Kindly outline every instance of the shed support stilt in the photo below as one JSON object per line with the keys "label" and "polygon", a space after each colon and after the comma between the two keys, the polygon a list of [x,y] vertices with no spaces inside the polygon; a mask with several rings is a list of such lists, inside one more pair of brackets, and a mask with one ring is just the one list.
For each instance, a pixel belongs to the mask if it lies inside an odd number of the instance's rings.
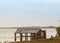
{"label": "shed support stilt", "polygon": [[25,34],[26,38],[25,36],[25,41],[28,41],[28,36],[27,38],[28,34],[26,32]]}
{"label": "shed support stilt", "polygon": [[20,41],[22,41],[22,33],[20,33]]}
{"label": "shed support stilt", "polygon": [[14,36],[15,39],[14,39],[16,42],[16,33],[14,34],[15,38]]}

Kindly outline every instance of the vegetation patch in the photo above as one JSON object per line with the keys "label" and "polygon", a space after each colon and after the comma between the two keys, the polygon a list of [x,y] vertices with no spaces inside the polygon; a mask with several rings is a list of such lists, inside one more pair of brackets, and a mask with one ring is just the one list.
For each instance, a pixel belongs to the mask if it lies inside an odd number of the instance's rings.
{"label": "vegetation patch", "polygon": [[54,38],[50,39],[52,38],[48,39],[44,39],[38,40],[26,41],[18,42],[20,41],[14,42],[9,42],[12,43],[60,43],[60,37],[56,37]]}

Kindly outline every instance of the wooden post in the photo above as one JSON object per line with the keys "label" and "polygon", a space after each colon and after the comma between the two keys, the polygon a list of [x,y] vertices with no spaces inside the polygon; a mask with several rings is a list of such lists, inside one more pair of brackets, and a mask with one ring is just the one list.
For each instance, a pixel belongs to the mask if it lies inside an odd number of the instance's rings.
{"label": "wooden post", "polygon": [[29,40],[28,39],[27,33],[25,33],[25,41]]}
{"label": "wooden post", "polygon": [[14,36],[15,39],[14,39],[16,42],[16,33],[14,33],[15,38]]}
{"label": "wooden post", "polygon": [[31,40],[33,40],[33,34],[31,32]]}
{"label": "wooden post", "polygon": [[22,41],[22,33],[20,33],[20,41]]}

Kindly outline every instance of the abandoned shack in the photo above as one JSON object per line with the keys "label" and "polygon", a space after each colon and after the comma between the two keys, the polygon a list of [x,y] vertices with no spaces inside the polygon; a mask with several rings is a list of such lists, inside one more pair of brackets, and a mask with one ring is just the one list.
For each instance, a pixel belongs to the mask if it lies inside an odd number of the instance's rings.
{"label": "abandoned shack", "polygon": [[[21,28],[17,28],[16,32],[14,34],[15,38],[14,36],[15,40],[14,38],[15,42],[17,39],[17,34],[21,35],[19,37],[20,41],[29,41],[33,40],[38,39],[46,38],[46,31],[45,30],[41,30],[41,28],[35,27],[19,27]],[[23,38],[24,38],[24,39],[23,40]]]}

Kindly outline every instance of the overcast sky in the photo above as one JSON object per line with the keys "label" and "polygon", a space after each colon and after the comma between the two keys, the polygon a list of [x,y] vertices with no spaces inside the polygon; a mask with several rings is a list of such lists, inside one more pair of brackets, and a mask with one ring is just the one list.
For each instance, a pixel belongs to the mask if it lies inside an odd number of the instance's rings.
{"label": "overcast sky", "polygon": [[60,0],[0,0],[0,27],[2,27],[2,26],[4,27],[7,26],[5,27],[10,26],[59,26],[60,14]]}

